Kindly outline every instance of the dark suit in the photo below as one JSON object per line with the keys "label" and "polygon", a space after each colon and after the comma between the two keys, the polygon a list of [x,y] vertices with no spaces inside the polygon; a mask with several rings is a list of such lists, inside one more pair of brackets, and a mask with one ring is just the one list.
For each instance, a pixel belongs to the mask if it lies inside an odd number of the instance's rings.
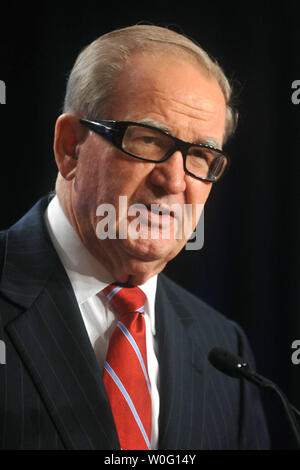
{"label": "dark suit", "polygon": [[[0,449],[119,449],[119,443],[98,365],[79,310],[70,282],[54,249],[43,221],[43,215],[49,199],[44,197],[15,225],[0,235],[0,265],[1,271],[0,298],[0,339],[6,343],[6,365],[0,365]],[[226,376],[214,369],[207,360],[207,354],[213,346],[223,346],[236,353],[240,353],[253,362],[246,338],[239,327],[161,274],[158,280],[156,307],[156,324],[160,373],[160,388],[159,449],[256,449],[268,447],[268,435],[258,394],[254,386]]]}

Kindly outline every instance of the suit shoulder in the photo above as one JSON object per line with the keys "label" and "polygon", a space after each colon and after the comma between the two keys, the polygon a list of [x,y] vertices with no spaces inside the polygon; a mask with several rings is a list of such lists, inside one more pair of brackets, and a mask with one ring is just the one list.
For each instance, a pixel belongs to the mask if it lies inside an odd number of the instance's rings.
{"label": "suit shoulder", "polygon": [[160,274],[159,279],[163,288],[166,292],[169,298],[173,300],[176,304],[182,304],[185,310],[188,310],[189,315],[197,320],[199,316],[209,316],[213,320],[224,322],[229,322],[230,324],[234,323],[224,315],[198,297],[194,294],[178,284],[163,274]]}
{"label": "suit shoulder", "polygon": [[194,337],[202,337],[205,331],[205,339],[208,343],[212,342],[212,345],[230,348],[234,345],[234,350],[241,353],[244,348],[243,345],[248,345],[248,341],[242,328],[235,322],[224,315],[192,293],[164,275],[163,273],[159,275],[158,289],[163,292],[167,299],[173,306],[181,320],[188,328],[190,334]]}

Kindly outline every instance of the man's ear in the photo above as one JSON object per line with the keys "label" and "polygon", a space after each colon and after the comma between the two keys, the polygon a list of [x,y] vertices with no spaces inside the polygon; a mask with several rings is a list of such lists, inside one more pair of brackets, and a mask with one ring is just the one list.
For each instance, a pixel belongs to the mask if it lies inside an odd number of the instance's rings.
{"label": "man's ear", "polygon": [[78,154],[77,153],[79,144],[83,139],[86,134],[86,130],[80,123],[77,117],[71,114],[63,114],[56,120],[54,143],[54,150],[56,163],[59,171],[65,180],[71,181],[74,177],[76,172]]}

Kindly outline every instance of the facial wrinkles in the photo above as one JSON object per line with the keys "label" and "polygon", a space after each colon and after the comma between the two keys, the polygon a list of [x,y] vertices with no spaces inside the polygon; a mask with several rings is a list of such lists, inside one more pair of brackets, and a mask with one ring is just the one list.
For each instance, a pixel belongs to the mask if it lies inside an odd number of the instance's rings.
{"label": "facial wrinkles", "polygon": [[193,100],[192,96],[188,97],[191,99],[184,101],[182,101],[173,97],[166,98],[163,93],[156,89],[155,93],[159,100],[163,102],[163,106],[167,105],[169,110],[181,114],[183,114],[193,119],[202,120],[206,120],[210,119],[212,115],[216,114],[216,107],[212,104],[211,100],[201,97],[201,104],[194,105],[188,102]]}
{"label": "facial wrinkles", "polygon": [[[193,201],[192,193],[196,186],[202,184],[186,174],[183,176],[186,182],[185,191],[176,194],[166,193],[162,186],[155,186],[148,177],[156,165],[158,170],[160,165],[168,165],[173,162],[165,162],[160,164],[154,165],[150,163],[145,164],[143,169],[147,170],[145,174],[145,178],[140,181],[140,183],[132,197],[132,203],[141,203],[145,205],[155,204],[171,206],[173,204],[179,204],[182,206]],[[135,121],[149,121],[155,117],[154,121],[162,122],[162,126],[166,122],[171,133],[180,138],[186,139],[188,141],[194,142],[203,140],[199,135],[199,121],[198,116],[191,120],[181,119],[179,121],[177,116],[170,119],[170,108],[162,107],[157,107],[155,112],[150,113],[151,117],[147,116],[140,119],[135,117]],[[183,162],[182,155],[180,155],[180,163],[183,169]],[[170,159],[179,158],[172,155]],[[179,114],[183,114],[178,111]],[[194,134],[195,138],[193,139]]]}
{"label": "facial wrinkles", "polygon": [[[222,142],[223,125],[222,120],[226,116],[223,107],[225,101],[223,95],[216,82],[203,80],[201,74],[198,82],[193,69],[190,75],[189,63],[187,73],[179,76],[177,64],[170,63],[170,68],[159,67],[160,74],[156,77],[147,72],[153,69],[152,63],[144,61],[145,70],[138,68],[133,60],[128,76],[124,73],[125,80],[119,82],[118,94],[123,97],[120,104],[115,110],[114,119],[134,121],[141,121],[151,118],[168,126],[171,134],[183,140],[196,143],[208,138]],[[194,199],[190,194],[193,188],[197,190],[196,186],[202,184],[187,175],[184,176],[188,183],[184,194],[167,194],[162,187],[156,187],[152,185],[146,174],[134,195],[141,195],[143,200],[147,200],[155,198],[155,202],[160,201],[171,201],[185,203],[189,199]],[[169,161],[161,165],[170,165]]]}
{"label": "facial wrinkles", "polygon": [[[222,135],[215,135],[214,128],[215,124],[221,119],[224,113],[220,106],[212,103],[210,99],[202,98],[200,103],[196,105],[171,97],[165,97],[164,93],[157,90],[153,95],[149,94],[149,101],[152,105],[148,110],[147,114],[150,119],[150,116],[163,124],[167,125],[173,135],[188,141],[196,143],[201,143],[203,137],[212,139],[219,144],[222,140]],[[144,96],[144,103],[148,101],[148,97],[146,93]],[[140,120],[143,120],[144,115]]]}

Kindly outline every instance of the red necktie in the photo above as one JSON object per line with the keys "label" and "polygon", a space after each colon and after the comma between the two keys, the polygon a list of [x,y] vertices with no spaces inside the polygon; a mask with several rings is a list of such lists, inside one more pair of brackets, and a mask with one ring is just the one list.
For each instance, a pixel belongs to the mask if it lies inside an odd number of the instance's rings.
{"label": "red necktie", "polygon": [[120,315],[117,325],[111,336],[103,374],[103,379],[111,407],[122,450],[145,450],[150,449],[151,435],[151,390],[147,367],[144,307],[146,296],[137,286],[123,287],[116,284],[111,284],[102,291]]}

